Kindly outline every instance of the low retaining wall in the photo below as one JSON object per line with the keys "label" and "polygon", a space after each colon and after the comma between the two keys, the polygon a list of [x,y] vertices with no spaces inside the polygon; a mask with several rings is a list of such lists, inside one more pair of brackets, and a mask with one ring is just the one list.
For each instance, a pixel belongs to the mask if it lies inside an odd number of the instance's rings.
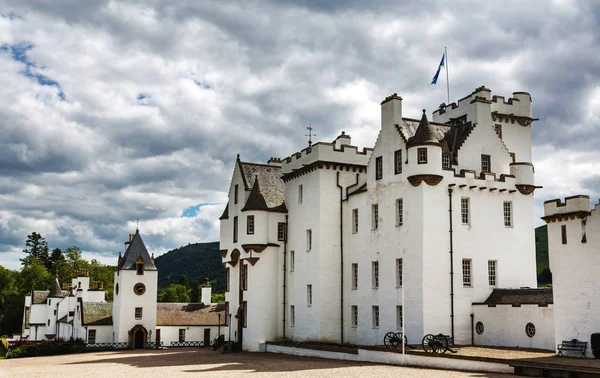
{"label": "low retaining wall", "polygon": [[266,348],[266,352],[271,353],[279,353],[292,355],[354,361],[371,362],[387,364],[424,367],[437,369],[471,371],[502,373],[514,373],[514,369],[507,364],[474,360],[428,356],[419,356],[412,354],[407,354],[403,355],[398,353],[364,349],[358,348],[358,354],[317,350],[284,346],[273,344],[267,344]]}

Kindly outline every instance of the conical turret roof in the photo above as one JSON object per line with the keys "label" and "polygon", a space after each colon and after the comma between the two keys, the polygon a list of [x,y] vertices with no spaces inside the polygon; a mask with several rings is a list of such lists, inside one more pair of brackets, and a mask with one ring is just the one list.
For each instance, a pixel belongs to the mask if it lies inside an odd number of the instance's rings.
{"label": "conical turret roof", "polygon": [[63,296],[59,281],[57,276],[56,276],[53,286],[48,295],[48,297],[57,298],[62,298]]}
{"label": "conical turret roof", "polygon": [[423,109],[422,117],[414,136],[407,142],[409,147],[420,145],[432,145],[430,144],[440,145],[440,143],[436,137],[434,131],[427,118],[425,109]]}
{"label": "conical turret roof", "polygon": [[139,259],[143,260],[144,264],[144,270],[157,270],[153,260],[149,254],[141,237],[137,229],[136,232],[127,249],[121,260],[121,263],[117,266],[117,270],[136,270],[136,263]]}

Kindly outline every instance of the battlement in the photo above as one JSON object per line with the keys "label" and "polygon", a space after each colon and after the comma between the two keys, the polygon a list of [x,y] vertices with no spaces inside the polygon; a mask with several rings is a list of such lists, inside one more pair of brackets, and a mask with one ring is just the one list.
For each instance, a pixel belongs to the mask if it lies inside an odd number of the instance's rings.
{"label": "battlement", "polygon": [[[473,106],[479,103],[490,104],[490,111],[504,117],[504,115],[519,118],[526,118],[530,119],[532,115],[531,110],[531,95],[526,92],[513,92],[513,96],[507,99],[503,96],[491,95],[491,90],[483,86],[477,88],[470,94],[462,98],[457,101],[439,108],[433,112],[433,121],[443,123],[450,122],[473,113]],[[478,120],[470,119],[474,124]]]}
{"label": "battlement", "polygon": [[575,195],[577,196],[566,197],[564,203],[559,199],[548,200],[544,202],[544,217],[542,217],[546,222],[558,220],[566,220],[570,218],[579,218],[591,215],[590,204],[590,197],[586,195]]}
{"label": "battlement", "polygon": [[332,143],[319,142],[296,153],[282,160],[281,165],[283,174],[288,174],[307,165],[320,161],[325,162],[331,162],[338,163],[361,166],[367,166],[373,148],[363,148],[361,152],[358,147],[348,144],[343,144],[339,143],[340,139],[349,140],[349,136],[344,133]]}

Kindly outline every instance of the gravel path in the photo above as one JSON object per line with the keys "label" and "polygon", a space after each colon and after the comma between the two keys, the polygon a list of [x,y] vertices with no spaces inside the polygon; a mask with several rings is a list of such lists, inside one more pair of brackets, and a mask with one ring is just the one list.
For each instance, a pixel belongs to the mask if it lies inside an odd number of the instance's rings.
{"label": "gravel path", "polygon": [[0,377],[108,377],[112,378],[123,377],[174,377],[200,375],[204,377],[238,377],[242,376],[263,377],[335,377],[340,378],[361,377],[380,377],[384,378],[397,377],[512,377],[510,375],[436,370],[323,359],[264,353],[243,353],[225,354],[202,349],[183,349],[177,350],[100,352],[59,356],[0,360]]}

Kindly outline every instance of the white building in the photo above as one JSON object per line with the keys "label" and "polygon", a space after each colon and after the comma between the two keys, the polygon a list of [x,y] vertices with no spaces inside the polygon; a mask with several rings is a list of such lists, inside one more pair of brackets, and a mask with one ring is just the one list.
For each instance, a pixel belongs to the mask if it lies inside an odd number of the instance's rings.
{"label": "white building", "polygon": [[[475,338],[474,322],[487,323],[489,331],[501,336],[494,344],[552,348],[553,337],[524,335],[527,324],[537,322],[539,327],[553,327],[547,293],[535,291],[536,281],[533,205],[534,171],[531,159],[531,96],[519,91],[507,100],[482,86],[464,98],[434,112],[431,123],[424,112],[420,120],[403,117],[402,98],[395,94],[381,102],[381,129],[374,148],[359,149],[343,131],[332,143],[319,142],[282,160],[273,158],[266,164],[242,162],[238,155],[229,191],[229,202],[221,218],[221,254],[227,266],[227,300],[235,316],[232,320],[236,338],[246,350],[259,350],[262,342],[286,338],[382,345],[385,333],[402,329],[403,321],[409,343],[419,343],[426,333],[453,335],[457,344],[470,344]],[[498,317],[520,322],[494,326],[491,322]],[[510,300],[532,306],[518,308],[499,305]],[[510,297],[499,288],[514,288]],[[505,328],[519,328],[513,334]]]}
{"label": "white building", "polygon": [[576,339],[589,343],[585,355],[592,358],[592,347],[600,356],[600,290],[600,277],[598,273],[600,269],[600,204],[596,204],[590,211],[590,197],[583,195],[567,197],[563,203],[558,199],[544,202],[544,219],[548,225],[548,239],[550,266],[552,273],[554,296],[554,310],[555,344],[559,344],[564,340]]}
{"label": "white building", "polygon": [[209,345],[220,330],[222,335],[227,333],[225,304],[211,304],[211,287],[208,283],[203,286],[201,294],[204,303],[157,303],[157,291],[158,271],[154,263],[154,257],[150,256],[138,231],[125,242],[125,252],[122,257],[120,253],[115,271],[114,299],[112,303],[105,301],[105,291],[100,287],[94,286],[90,288],[89,275],[86,270],[79,271],[67,290],[62,290],[57,278],[51,291],[35,291],[25,298],[25,306],[22,337],[33,341],[76,338],[83,338],[88,344],[127,343],[133,348],[144,348],[161,343],[168,347],[173,342],[178,343],[196,341]]}

